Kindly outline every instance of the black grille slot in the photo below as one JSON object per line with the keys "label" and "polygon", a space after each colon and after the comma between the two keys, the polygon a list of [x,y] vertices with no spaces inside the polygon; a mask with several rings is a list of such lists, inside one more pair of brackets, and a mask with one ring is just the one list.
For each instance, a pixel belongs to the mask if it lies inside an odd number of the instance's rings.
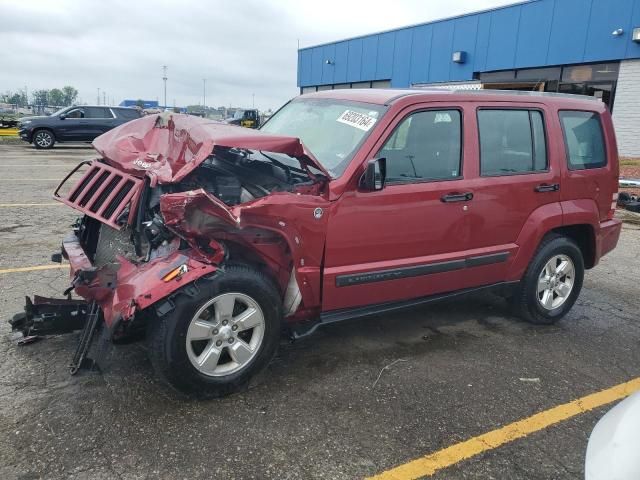
{"label": "black grille slot", "polygon": [[108,205],[103,214],[104,218],[110,219],[113,214],[124,198],[130,192],[134,185],[134,182],[127,180],[121,188]]}
{"label": "black grille slot", "polygon": [[110,174],[108,171],[103,171],[100,175],[96,181],[83,196],[78,205],[84,208],[94,195],[99,188],[106,180]]}
{"label": "black grille slot", "polygon": [[97,212],[104,202],[113,191],[122,178],[121,176],[115,175],[92,204],[90,208],[90,212]]}
{"label": "black grille slot", "polygon": [[69,199],[73,203],[84,190],[89,183],[95,176],[99,170],[98,168],[93,168],[77,187],[73,192],[69,198]]}

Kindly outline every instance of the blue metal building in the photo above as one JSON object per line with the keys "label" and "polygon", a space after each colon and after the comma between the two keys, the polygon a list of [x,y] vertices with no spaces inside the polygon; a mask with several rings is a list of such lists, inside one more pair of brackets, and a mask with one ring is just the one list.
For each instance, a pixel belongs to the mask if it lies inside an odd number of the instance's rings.
{"label": "blue metal building", "polygon": [[531,0],[513,5],[301,49],[298,53],[298,83],[301,93],[337,88],[390,87],[394,88],[421,87],[491,88],[554,91],[591,95],[601,98],[613,111],[622,154],[640,156],[640,131],[636,127],[640,113],[640,0]]}
{"label": "blue metal building", "polygon": [[[133,107],[137,106],[138,102],[138,100],[128,99],[124,99],[119,105],[119,106],[126,107]],[[144,104],[143,108],[157,108],[160,106],[159,105],[158,101],[146,100],[142,100],[143,104]]]}

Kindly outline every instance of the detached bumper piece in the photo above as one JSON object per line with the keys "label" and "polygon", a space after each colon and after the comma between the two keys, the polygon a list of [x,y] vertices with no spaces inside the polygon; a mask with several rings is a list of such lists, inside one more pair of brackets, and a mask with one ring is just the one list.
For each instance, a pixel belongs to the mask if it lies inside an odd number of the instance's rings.
{"label": "detached bumper piece", "polygon": [[9,322],[13,331],[22,332],[23,338],[17,343],[21,345],[31,343],[41,336],[68,333],[82,329],[86,322],[89,311],[89,304],[83,300],[58,299],[35,296],[33,301],[27,296],[24,312],[16,314]]}
{"label": "detached bumper piece", "polygon": [[90,360],[87,356],[90,347],[94,336],[100,324],[100,308],[95,301],[90,304],[89,310],[80,339],[70,365],[70,374],[75,375],[82,367],[91,368],[96,364],[95,360]]}
{"label": "detached bumper piece", "polygon": [[[87,356],[94,337],[101,328],[102,324],[101,309],[95,301],[88,303],[84,300],[58,299],[34,296],[33,302],[29,297],[26,297],[25,311],[15,315],[9,322],[13,331],[22,333],[23,337],[18,341],[18,345],[25,345],[33,342],[45,335],[65,334],[82,329],[81,335],[69,368],[71,375],[75,375],[81,368],[91,368],[97,365],[97,358],[91,359]],[[100,357],[104,347],[95,353]]]}

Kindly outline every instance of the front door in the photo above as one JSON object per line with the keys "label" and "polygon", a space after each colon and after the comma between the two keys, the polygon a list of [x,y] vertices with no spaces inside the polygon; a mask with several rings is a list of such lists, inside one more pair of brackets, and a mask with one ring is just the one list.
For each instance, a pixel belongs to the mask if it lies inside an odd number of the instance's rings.
{"label": "front door", "polygon": [[87,125],[88,121],[85,119],[86,115],[83,107],[77,107],[64,113],[65,118],[58,120],[59,124],[56,130],[58,139],[67,141],[82,140],[88,134]]}
{"label": "front door", "polygon": [[355,186],[340,197],[332,206],[328,227],[323,284],[323,311],[405,300],[458,289],[470,284],[459,274],[468,264],[469,233],[466,212],[470,197],[464,173],[462,149],[463,116],[461,106],[452,105],[436,109],[412,109],[398,115],[391,126],[389,135],[379,141],[374,150],[377,157],[386,157],[387,167],[387,185],[380,191],[363,191]]}

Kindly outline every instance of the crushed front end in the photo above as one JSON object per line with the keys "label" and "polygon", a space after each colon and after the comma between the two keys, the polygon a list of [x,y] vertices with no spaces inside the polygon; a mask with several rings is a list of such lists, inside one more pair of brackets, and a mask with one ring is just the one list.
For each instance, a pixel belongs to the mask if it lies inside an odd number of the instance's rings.
{"label": "crushed front end", "polygon": [[[200,280],[223,274],[225,261],[251,262],[267,272],[279,284],[286,315],[294,320],[316,315],[320,306],[320,277],[326,221],[320,213],[328,204],[324,190],[328,176],[313,160],[298,139],[272,136],[182,115],[153,115],[121,126],[98,138],[93,145],[102,156],[82,163],[65,178],[55,192],[53,198],[82,213],[71,232],[62,242],[62,255],[70,264],[70,283],[65,299],[28,299],[26,310],[11,321],[12,328],[29,340],[41,335],[84,329],[79,346],[85,355],[97,322],[104,326],[110,340],[143,334],[147,322],[172,310],[172,296]],[[72,291],[83,300],[71,299]],[[298,159],[297,167],[286,159]]]}

